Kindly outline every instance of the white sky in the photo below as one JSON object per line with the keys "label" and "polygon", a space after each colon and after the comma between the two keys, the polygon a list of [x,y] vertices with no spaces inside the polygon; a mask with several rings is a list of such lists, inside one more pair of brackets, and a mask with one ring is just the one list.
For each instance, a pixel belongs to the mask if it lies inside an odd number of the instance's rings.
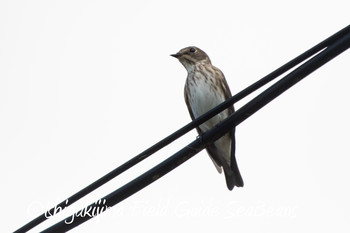
{"label": "white sky", "polygon": [[[349,24],[350,20],[348,1],[217,1],[123,1],[10,1],[0,0],[0,171],[2,215],[6,220],[0,227],[1,232],[13,231],[54,205],[78,191],[190,121],[183,97],[183,87],[187,73],[181,64],[169,55],[188,45],[196,45],[208,53],[213,63],[223,71],[234,94]],[[166,176],[99,216],[76,228],[71,232],[134,232],[138,231],[167,232],[213,231],[252,232],[350,232],[349,147],[349,71],[350,52],[347,51],[308,77],[243,123],[237,129],[237,158],[246,187],[228,192],[223,175],[218,175],[206,152],[202,152]],[[109,183],[32,231],[38,232],[104,196],[161,161],[195,139],[197,133],[193,131],[125,174]]]}

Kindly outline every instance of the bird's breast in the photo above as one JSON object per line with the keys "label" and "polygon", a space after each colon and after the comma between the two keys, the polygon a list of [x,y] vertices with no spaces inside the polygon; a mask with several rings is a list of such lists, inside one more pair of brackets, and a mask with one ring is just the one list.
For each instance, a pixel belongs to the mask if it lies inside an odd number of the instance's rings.
{"label": "bird's breast", "polygon": [[[195,74],[188,76],[185,88],[189,104],[192,111],[194,117],[196,118],[215,107],[221,103],[225,101],[224,91],[219,86],[215,86],[217,82],[215,81],[214,77],[204,75],[200,73]],[[215,125],[228,116],[227,110],[223,112],[214,117],[206,122],[199,127],[204,131],[206,131]]]}

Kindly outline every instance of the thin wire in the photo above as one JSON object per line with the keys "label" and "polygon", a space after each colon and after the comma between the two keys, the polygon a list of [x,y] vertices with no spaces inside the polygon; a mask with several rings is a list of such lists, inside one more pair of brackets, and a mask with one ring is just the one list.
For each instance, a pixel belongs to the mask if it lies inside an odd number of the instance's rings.
{"label": "thin wire", "polygon": [[31,221],[14,232],[17,233],[26,232],[38,225],[47,219],[47,214],[56,213],[70,205],[119,175],[143,160],[188,132],[217,114],[255,91],[294,67],[322,50],[342,37],[350,31],[350,25],[349,25],[305,52],[256,82],[216,107],[196,119],[165,138],[144,151],[123,164],[105,175],[55,206]]}
{"label": "thin wire", "polygon": [[233,127],[238,125],[274,99],[311,73],[350,47],[350,31],[346,36],[342,37],[320,53],[283,78],[239,109],[234,113],[223,121],[205,133],[200,137],[167,159],[130,182],[118,189],[98,201],[79,211],[73,215],[59,222],[43,231],[43,233],[54,232],[65,232],[73,228],[94,217],[83,212],[87,210],[99,210],[98,214],[115,205],[158,179],[183,163],[210,144],[225,134]]}

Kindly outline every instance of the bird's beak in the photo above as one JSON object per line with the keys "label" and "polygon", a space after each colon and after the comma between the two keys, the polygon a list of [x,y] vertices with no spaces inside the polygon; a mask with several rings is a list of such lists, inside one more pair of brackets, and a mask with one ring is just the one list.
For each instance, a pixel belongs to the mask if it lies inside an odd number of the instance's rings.
{"label": "bird's beak", "polygon": [[172,54],[170,55],[176,58],[178,58],[182,55],[179,53],[175,53],[177,54]]}

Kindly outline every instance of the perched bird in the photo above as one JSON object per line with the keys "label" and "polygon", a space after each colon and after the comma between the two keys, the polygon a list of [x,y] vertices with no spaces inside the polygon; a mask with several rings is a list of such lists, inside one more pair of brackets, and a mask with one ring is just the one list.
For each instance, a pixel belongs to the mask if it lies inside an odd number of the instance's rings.
{"label": "perched bird", "polygon": [[[188,110],[192,119],[196,118],[215,107],[232,96],[229,87],[223,74],[219,69],[212,65],[210,60],[207,54],[199,48],[191,46],[180,50],[178,53],[170,55],[179,60],[182,65],[186,68],[188,74],[185,86],[184,95]],[[226,178],[226,183],[229,190],[233,190],[234,186],[243,187],[244,184],[238,168],[235,156],[235,130],[234,127],[231,131],[207,147],[206,149],[215,166],[219,173],[222,173],[222,167]],[[200,135],[207,131],[234,112],[234,108],[233,105],[199,126],[197,130]]]}

